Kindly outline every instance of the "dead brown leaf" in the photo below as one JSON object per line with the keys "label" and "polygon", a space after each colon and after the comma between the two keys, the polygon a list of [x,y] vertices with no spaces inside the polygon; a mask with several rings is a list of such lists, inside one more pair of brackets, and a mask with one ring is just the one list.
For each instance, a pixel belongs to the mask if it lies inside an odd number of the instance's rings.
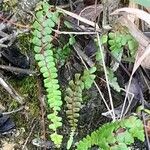
{"label": "dead brown leaf", "polygon": [[120,14],[125,13],[134,15],[138,18],[142,20],[143,20],[150,25],[150,14],[142,10],[135,8],[120,8],[122,9],[118,9],[114,11],[111,15]]}
{"label": "dead brown leaf", "polygon": [[103,10],[103,5],[99,4],[98,6],[97,4],[95,8],[95,5],[88,6],[86,7],[82,10],[81,11],[79,15],[82,17],[92,21],[95,21],[96,19],[100,14]]}

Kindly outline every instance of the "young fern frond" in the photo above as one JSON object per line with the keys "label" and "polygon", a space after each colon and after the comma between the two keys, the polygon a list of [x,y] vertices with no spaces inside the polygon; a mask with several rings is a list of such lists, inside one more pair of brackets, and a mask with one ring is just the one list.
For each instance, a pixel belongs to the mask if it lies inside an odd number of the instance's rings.
{"label": "young fern frond", "polygon": [[65,102],[66,100],[68,110],[66,111],[67,117],[68,117],[71,128],[71,129],[70,140],[69,138],[67,149],[70,149],[73,139],[74,134],[77,127],[79,115],[79,112],[81,108],[82,102],[82,91],[85,89],[89,89],[92,85],[94,81],[95,77],[95,75],[93,74],[96,70],[95,67],[94,67],[89,70],[85,70],[83,76],[82,76],[79,74],[75,74],[75,79],[70,81],[69,83],[69,87],[66,89],[66,93]]}
{"label": "young fern frond", "polygon": [[87,150],[93,146],[98,146],[103,150],[107,150],[114,149],[114,150],[118,149],[123,149],[128,150],[128,146],[134,143],[134,138],[136,138],[142,141],[144,141],[144,133],[143,124],[141,120],[134,116],[130,116],[129,118],[119,121],[104,124],[104,125],[95,131],[90,134],[92,135],[87,135],[87,136],[77,143],[77,149],[75,150]]}
{"label": "young fern frond", "polygon": [[57,76],[57,70],[54,59],[52,50],[53,48],[52,39],[53,41],[52,29],[56,24],[59,19],[59,14],[56,12],[50,12],[51,7],[50,7],[48,3],[43,3],[42,8],[42,10],[38,11],[36,14],[36,19],[33,25],[33,30],[34,28],[33,35],[33,39],[32,41],[34,45],[35,59],[38,63],[38,65],[42,74],[44,78],[44,87],[46,88],[47,94],[47,101],[49,105],[50,111],[51,109],[51,114],[48,115],[48,119],[52,122],[49,126],[49,127],[53,132],[50,136],[55,145],[59,148],[62,142],[62,135],[57,134],[57,129],[62,126],[62,118],[58,116],[58,113],[61,109],[62,102],[61,99],[61,91],[59,90],[59,86]]}
{"label": "young fern frond", "polygon": [[78,119],[77,119],[79,116],[79,112],[81,107],[82,99],[82,91],[84,87],[82,80],[80,78],[80,74],[76,74],[75,77],[75,81],[71,80],[69,83],[69,87],[66,89],[66,93],[65,102],[66,100],[68,110],[66,111],[67,117],[68,117],[71,128],[71,130],[75,130],[77,126]]}
{"label": "young fern frond", "polygon": [[67,117],[68,117],[71,128],[71,132],[69,141],[68,142],[67,149],[70,149],[73,139],[74,133],[77,127],[78,120],[79,114],[80,108],[81,110],[82,96],[82,90],[84,89],[84,85],[82,80],[80,78],[81,75],[79,74],[75,74],[75,78],[74,82],[72,79],[69,83],[69,87],[66,89],[66,93],[65,102],[66,100],[68,110],[66,111]]}

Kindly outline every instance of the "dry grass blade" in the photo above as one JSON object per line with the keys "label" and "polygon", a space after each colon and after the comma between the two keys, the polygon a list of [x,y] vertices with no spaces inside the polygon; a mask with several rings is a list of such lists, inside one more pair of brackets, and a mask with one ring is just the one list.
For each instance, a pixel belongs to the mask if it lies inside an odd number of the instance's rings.
{"label": "dry grass blade", "polygon": [[[97,4],[95,9],[95,5],[88,6],[86,7],[82,10],[81,11],[79,15],[80,16],[92,21],[95,21],[96,19],[102,11],[103,9],[103,5],[99,4],[98,6]],[[96,13],[95,11],[96,8]]]}
{"label": "dry grass blade", "polygon": [[145,68],[150,68],[150,64],[149,60],[150,58],[150,54],[149,50],[150,51],[148,47],[149,47],[150,42],[149,38],[144,35],[132,22],[125,17],[121,17],[119,20],[120,23],[125,26],[128,27],[129,30],[133,37],[138,41],[139,45],[139,46],[137,54],[135,63],[133,73],[134,75],[134,73],[139,66],[140,65],[141,65]]}
{"label": "dry grass blade", "polygon": [[101,45],[100,38],[99,34],[97,32],[97,37],[99,49],[102,59],[103,67],[105,75],[107,88],[110,102],[112,111],[112,117],[114,118],[112,118],[114,122],[116,119],[114,109],[114,107],[112,97],[110,88],[109,83],[108,76],[107,75],[107,71],[104,59],[104,53]]}
{"label": "dry grass blade", "polygon": [[147,23],[150,24],[150,14],[149,14],[146,12],[142,10],[134,8],[120,8],[122,9],[118,9],[114,11],[111,15],[120,14],[126,12],[126,13],[134,15],[139,18],[143,20]]}
{"label": "dry grass blade", "polygon": [[73,32],[63,31],[55,30],[53,29],[54,32],[58,34],[68,34],[81,35],[92,35],[97,33],[95,32]]}
{"label": "dry grass blade", "polygon": [[[126,28],[127,26],[130,32],[131,30],[131,34],[136,38],[134,39],[137,39],[139,43],[139,48],[137,52],[136,60],[133,68],[132,73],[130,77],[129,82],[127,89],[126,94],[123,105],[121,114],[120,119],[124,116],[126,115],[122,113],[124,113],[125,105],[127,101],[127,99],[129,92],[130,87],[133,76],[135,72],[145,59],[146,58],[150,56],[150,40],[148,38],[141,34],[140,29],[139,31],[136,27],[131,21],[124,17],[124,18],[122,17],[120,21],[121,24],[126,26]],[[138,9],[132,8],[121,8],[123,9],[119,9],[112,13],[113,14],[118,14],[122,12],[126,12],[130,14],[134,15],[143,20],[149,24],[150,24],[150,15],[148,13]],[[146,62],[149,63],[149,62],[150,61]],[[143,36],[140,36],[141,35]]]}
{"label": "dry grass blade", "polygon": [[137,41],[139,44],[140,45],[143,47],[147,47],[150,42],[148,37],[147,37],[138,29],[136,25],[129,20],[126,16],[121,16],[123,17],[120,17],[118,21],[123,25],[121,26],[126,26],[129,30],[129,31],[132,35]]}
{"label": "dry grass blade", "polygon": [[[145,50],[143,54],[139,57],[136,58],[138,59],[136,59],[132,73],[133,75],[137,69],[142,63],[145,58],[150,55],[150,43],[147,48]],[[147,63],[148,63],[148,62],[147,61]]]}
{"label": "dry grass blade", "polygon": [[[136,59],[132,73],[133,75],[137,69],[141,64],[143,67],[146,66],[148,67],[146,67],[147,69],[150,65],[149,66],[150,62],[149,64],[150,48],[150,41],[148,37],[147,37],[138,29],[136,27],[132,22],[125,17],[123,17],[118,21],[123,25],[124,25],[129,28],[129,30],[133,37],[137,40],[139,44],[139,48],[137,54]],[[143,63],[143,60],[146,64],[144,66],[143,65],[142,61]],[[149,60],[146,62],[145,61],[145,60]]]}
{"label": "dry grass blade", "polygon": [[[128,15],[129,20],[134,23],[138,26],[139,26],[139,19],[134,15],[130,15],[132,14]],[[132,8],[138,8],[138,4],[134,3],[133,1],[129,1],[129,7]]]}
{"label": "dry grass blade", "polygon": [[100,31],[100,29],[98,25],[96,24],[95,26],[95,22],[93,22],[78,15],[74,13],[68,11],[60,8],[58,7],[56,7],[58,11],[59,11],[68,15],[80,21],[93,27],[96,28],[96,31]]}

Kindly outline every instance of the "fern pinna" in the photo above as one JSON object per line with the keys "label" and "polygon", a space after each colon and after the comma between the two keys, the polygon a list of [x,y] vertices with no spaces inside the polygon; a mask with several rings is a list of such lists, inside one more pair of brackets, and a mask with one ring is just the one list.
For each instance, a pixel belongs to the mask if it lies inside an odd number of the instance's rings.
{"label": "fern pinna", "polygon": [[46,89],[47,93],[47,100],[51,112],[52,113],[48,115],[48,119],[52,122],[49,126],[50,130],[54,132],[50,135],[51,139],[58,148],[60,147],[62,140],[62,135],[57,134],[57,129],[62,126],[62,118],[58,116],[58,112],[60,111],[62,103],[61,98],[61,91],[59,90],[59,86],[57,78],[57,70],[54,59],[53,54],[53,49],[54,47],[52,43],[53,39],[52,30],[58,22],[59,18],[59,14],[55,11],[52,12],[50,7],[49,4],[44,2],[42,5],[42,9],[37,12],[35,16],[36,16],[36,20],[34,21],[33,28],[34,29],[33,34],[33,39],[32,41],[34,45],[35,59],[38,63],[39,69],[40,67],[40,71],[43,75],[44,79],[44,85]]}
{"label": "fern pinna", "polygon": [[97,70],[95,69],[97,68],[93,67],[89,70],[85,70],[82,77],[80,74],[75,74],[75,79],[70,81],[69,83],[69,87],[66,89],[66,93],[65,100],[66,101],[68,110],[66,111],[67,117],[68,117],[71,128],[71,130],[70,139],[68,140],[67,149],[70,149],[73,139],[74,134],[77,127],[78,122],[79,112],[81,108],[82,98],[82,91],[85,89],[89,89],[93,83],[95,78],[95,75],[93,73]]}
{"label": "fern pinna", "polygon": [[103,150],[128,150],[130,149],[128,146],[134,143],[134,139],[136,138],[141,141],[144,141],[145,137],[144,136],[144,132],[143,125],[142,121],[135,116],[130,116],[129,118],[119,121],[107,123],[95,131],[90,134],[92,135],[87,135],[87,136],[77,143],[77,149],[75,150],[87,150],[93,146],[97,146]]}

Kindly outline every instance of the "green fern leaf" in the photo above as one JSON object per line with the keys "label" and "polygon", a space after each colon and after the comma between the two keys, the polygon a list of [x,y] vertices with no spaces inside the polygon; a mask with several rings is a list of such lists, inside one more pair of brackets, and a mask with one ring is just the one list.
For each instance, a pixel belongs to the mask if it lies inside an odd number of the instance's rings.
{"label": "green fern leaf", "polygon": [[125,143],[119,143],[119,144],[112,147],[111,146],[111,150],[130,150]]}
{"label": "green fern leaf", "polygon": [[[56,18],[56,13],[52,12],[50,13],[49,11],[51,8],[48,3],[44,2],[42,4],[42,10],[39,10],[36,14],[36,19],[33,24],[33,30],[34,28],[32,42],[34,45],[35,59],[38,63],[38,64],[40,71],[45,79],[44,80],[44,85],[46,89],[47,93],[47,102],[51,112],[48,116],[49,121],[50,119],[51,124],[49,125],[49,129],[50,129],[52,133],[50,136],[52,141],[53,141],[57,148],[59,148],[61,144],[62,140],[62,136],[57,133],[57,129],[62,126],[62,118],[58,116],[58,113],[61,109],[62,104],[61,97],[61,92],[59,89],[60,87],[58,83],[57,76],[58,78],[57,71],[53,54],[53,44],[52,42],[53,38],[52,31],[54,26],[55,28],[55,22],[52,20]],[[60,19],[58,18],[57,18],[58,21]]]}
{"label": "green fern leaf", "polygon": [[117,140],[119,143],[124,143],[128,145],[130,145],[134,143],[134,139],[132,135],[127,131],[124,132],[119,134],[118,133]]}
{"label": "green fern leaf", "polygon": [[[120,121],[119,123],[118,121],[114,122],[105,124],[97,130],[91,133],[91,136],[87,135],[87,137],[82,139],[82,140],[77,143],[77,150],[80,150],[84,148],[84,150],[88,150],[90,148],[95,145],[104,150],[124,150],[128,150],[128,149],[127,145],[131,145],[134,141],[134,138],[140,137],[139,140],[143,141],[144,129],[143,131],[141,126],[142,121],[137,118],[138,117],[132,116],[128,118]],[[123,128],[126,130],[121,132],[116,131],[120,129],[118,128]],[[138,126],[142,129],[140,130],[137,128],[135,127]],[[133,125],[131,127],[131,124],[135,124]],[[134,123],[131,121],[135,121]],[[139,123],[140,125],[138,125]],[[118,133],[115,133],[116,132]],[[136,134],[133,134],[134,133]]]}
{"label": "green fern leaf", "polygon": [[32,26],[33,28],[37,30],[42,31],[42,26],[39,22],[38,24],[38,21],[35,21]]}
{"label": "green fern leaf", "polygon": [[117,79],[114,75],[113,71],[109,68],[107,68],[107,71],[109,83],[112,88],[118,92],[120,92],[120,87],[117,81]]}

